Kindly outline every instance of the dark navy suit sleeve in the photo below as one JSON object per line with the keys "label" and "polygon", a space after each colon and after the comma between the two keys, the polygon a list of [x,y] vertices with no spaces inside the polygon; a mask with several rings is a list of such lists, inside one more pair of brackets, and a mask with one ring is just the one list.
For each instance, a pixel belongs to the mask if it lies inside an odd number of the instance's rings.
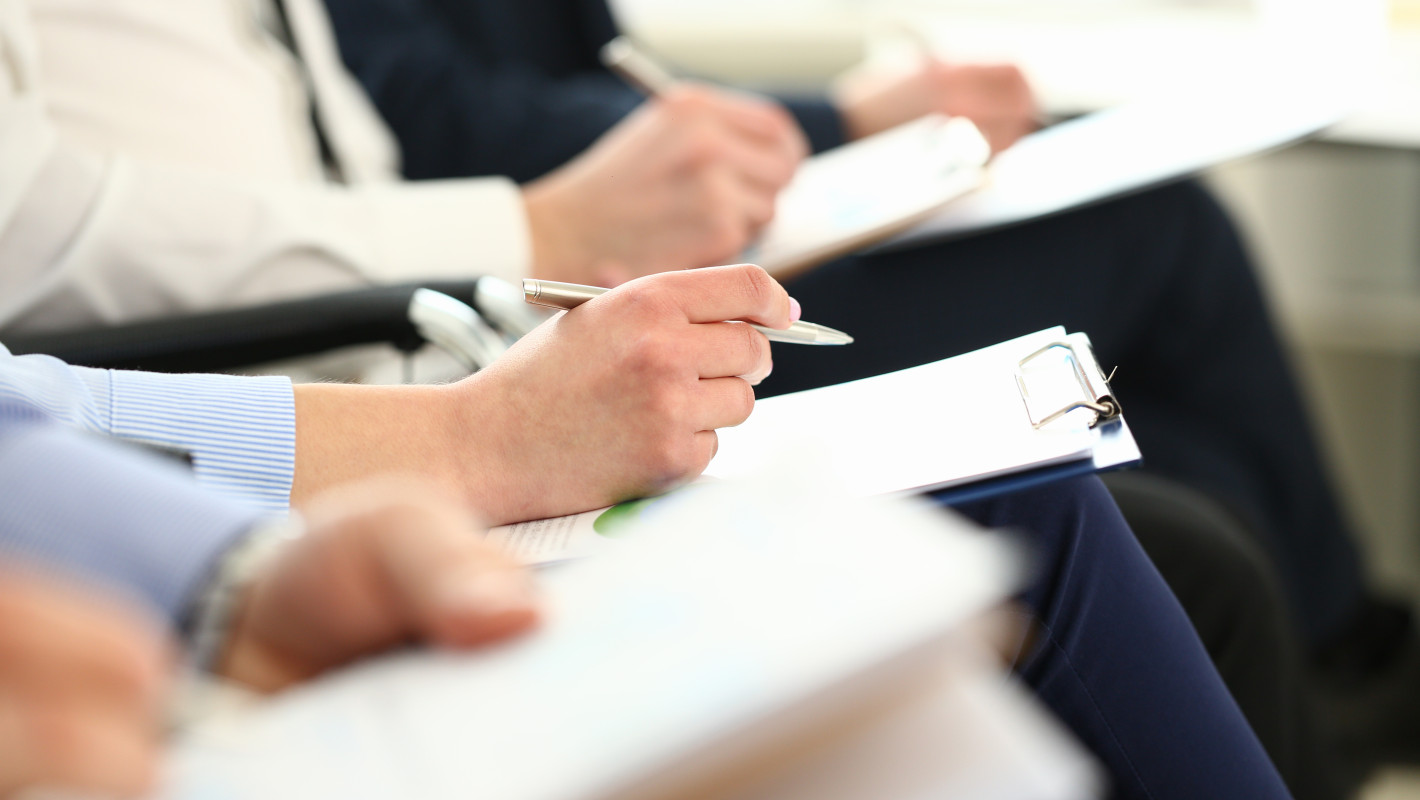
{"label": "dark navy suit sleeve", "polygon": [[[365,88],[402,145],[405,177],[420,179],[502,174],[520,182],[535,179],[576,156],[641,102],[641,96],[599,65],[596,51],[619,31],[603,0],[525,0],[516,4],[491,0],[327,0],[344,61]],[[823,100],[795,99],[787,102],[817,151],[841,143],[843,135],[837,111]]]}
{"label": "dark navy suit sleeve", "polygon": [[796,119],[808,138],[811,151],[817,153],[843,144],[846,140],[842,118],[837,108],[823,98],[794,97],[780,99]]}
{"label": "dark navy suit sleeve", "polygon": [[330,0],[328,6],[345,62],[365,88],[402,145],[405,176],[416,179],[503,174],[521,182],[531,180],[573,158],[638,104],[642,97],[608,73],[593,69],[567,69],[555,75],[535,59],[547,48],[531,46],[526,58],[499,63],[496,45],[509,46],[508,38],[520,38],[516,26],[489,19],[490,31],[470,26],[484,21],[480,2],[442,3],[423,0]]}

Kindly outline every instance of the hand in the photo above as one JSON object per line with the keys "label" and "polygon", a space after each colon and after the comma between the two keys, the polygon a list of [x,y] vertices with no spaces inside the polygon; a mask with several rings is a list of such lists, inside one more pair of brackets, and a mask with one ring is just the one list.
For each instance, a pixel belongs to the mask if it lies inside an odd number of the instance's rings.
{"label": "hand", "polygon": [[1029,85],[1021,71],[1013,65],[951,64],[935,59],[928,59],[907,73],[888,73],[867,68],[846,75],[834,90],[834,101],[843,116],[850,138],[861,138],[933,112],[966,117],[976,124],[996,152],[1006,149],[1020,138],[1038,127],[1038,109]]}
{"label": "hand", "polygon": [[276,691],[352,661],[414,640],[459,649],[493,641],[529,628],[537,619],[531,581],[526,572],[481,537],[481,527],[457,504],[430,490],[424,483],[384,480],[346,486],[323,495],[302,509],[309,531],[278,554],[254,581],[241,600],[219,673],[262,691]]}
{"label": "hand", "polygon": [[524,194],[533,240],[535,277],[611,287],[640,275],[732,262],[772,217],[777,194],[788,182],[808,149],[802,133],[786,110],[760,97],[683,83],[662,96],[650,100],[573,162],[525,187]]}
{"label": "hand", "polygon": [[170,677],[172,653],[156,626],[123,602],[35,576],[0,572],[0,797],[10,797],[31,786],[111,796],[135,796],[153,788],[159,762],[162,702]]}
{"label": "hand", "polygon": [[465,483],[476,494],[469,501],[500,521],[533,519],[593,509],[632,497],[657,493],[700,474],[717,449],[716,428],[740,424],[754,405],[753,386],[770,373],[769,341],[750,326],[722,320],[747,320],[780,329],[797,319],[797,304],[759,267],[740,265],[662,274],[638,279],[557,317],[527,336],[492,366],[455,386],[464,394],[465,431],[457,436],[469,452]]}

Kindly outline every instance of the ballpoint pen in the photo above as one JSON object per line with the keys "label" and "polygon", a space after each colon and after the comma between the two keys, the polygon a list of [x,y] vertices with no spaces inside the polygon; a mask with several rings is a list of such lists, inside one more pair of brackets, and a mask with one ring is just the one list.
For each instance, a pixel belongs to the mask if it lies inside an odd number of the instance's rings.
{"label": "ballpoint pen", "polygon": [[674,77],[665,69],[638,49],[626,36],[617,36],[605,44],[599,52],[601,63],[625,81],[648,96],[654,97],[667,91],[675,82]]}
{"label": "ballpoint pen", "polygon": [[[532,304],[569,310],[608,291],[601,287],[524,278],[523,287],[526,301]],[[821,345],[845,345],[853,342],[853,337],[840,331],[824,326],[798,320],[787,329],[775,329],[757,325],[751,325],[773,342]]]}

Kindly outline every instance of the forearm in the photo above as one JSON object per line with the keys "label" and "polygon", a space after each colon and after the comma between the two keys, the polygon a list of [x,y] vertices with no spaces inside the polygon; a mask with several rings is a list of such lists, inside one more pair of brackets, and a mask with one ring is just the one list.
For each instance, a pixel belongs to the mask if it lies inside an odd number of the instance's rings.
{"label": "forearm", "polygon": [[295,469],[290,502],[297,506],[325,489],[383,473],[404,474],[439,487],[484,512],[481,495],[471,489],[465,462],[478,459],[477,448],[456,408],[457,386],[363,386],[340,384],[302,384],[294,387],[296,424]]}
{"label": "forearm", "polygon": [[261,520],[262,512],[207,493],[169,463],[52,425],[29,424],[0,437],[0,556],[117,587],[144,599],[177,624],[223,552]]}
{"label": "forearm", "polygon": [[46,356],[10,356],[0,344],[0,418],[33,419],[133,443],[188,454],[197,480],[217,491],[274,512],[285,512],[290,490],[294,436],[290,382],[284,378],[211,375],[176,375],[77,368]]}

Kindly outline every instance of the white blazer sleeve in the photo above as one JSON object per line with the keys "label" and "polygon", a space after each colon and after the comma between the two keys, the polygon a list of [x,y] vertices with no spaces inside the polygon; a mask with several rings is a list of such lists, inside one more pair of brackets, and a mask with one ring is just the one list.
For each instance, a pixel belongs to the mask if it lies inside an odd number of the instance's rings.
{"label": "white blazer sleeve", "polygon": [[188,168],[155,165],[85,149],[61,138],[46,118],[33,67],[32,41],[18,0],[0,0],[0,325],[33,330],[240,305],[296,295],[404,280],[492,275],[518,279],[529,271],[531,251],[521,195],[513,182],[499,178],[416,183],[381,183],[350,187],[247,181]]}

